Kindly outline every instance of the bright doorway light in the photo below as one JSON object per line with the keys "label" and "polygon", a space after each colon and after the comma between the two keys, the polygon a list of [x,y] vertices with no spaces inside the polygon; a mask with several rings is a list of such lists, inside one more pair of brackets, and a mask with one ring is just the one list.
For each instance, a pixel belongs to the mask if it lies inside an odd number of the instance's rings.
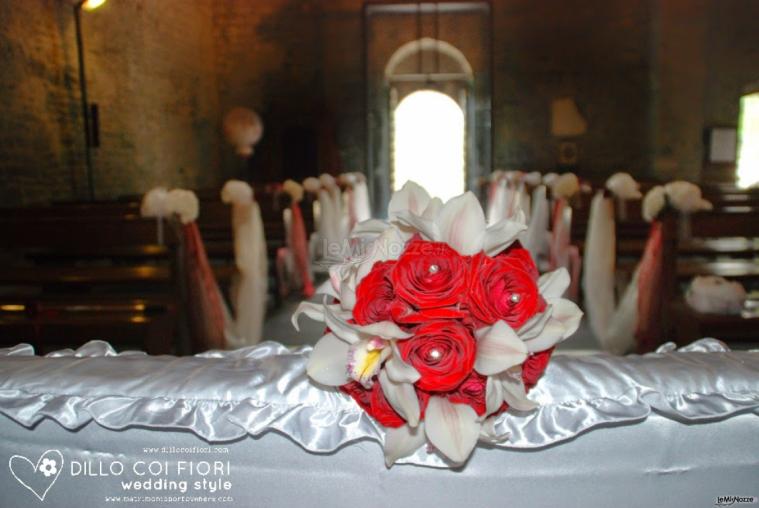
{"label": "bright doorway light", "polygon": [[744,188],[759,184],[759,92],[742,96],[741,100],[738,136],[737,185]]}
{"label": "bright doorway light", "polygon": [[403,99],[394,111],[394,180],[393,184],[394,190],[398,190],[409,180],[414,181],[426,189],[431,196],[437,196],[444,201],[464,192],[465,185],[464,162],[465,128],[464,112],[461,107],[447,95],[433,90],[421,90],[410,94]]}

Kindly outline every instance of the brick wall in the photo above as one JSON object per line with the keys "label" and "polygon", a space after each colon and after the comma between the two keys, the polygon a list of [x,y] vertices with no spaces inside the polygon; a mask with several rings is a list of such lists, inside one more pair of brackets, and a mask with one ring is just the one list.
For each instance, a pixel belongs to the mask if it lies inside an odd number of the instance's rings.
{"label": "brick wall", "polygon": [[[102,146],[94,154],[96,191],[99,198],[138,193],[156,184],[213,187],[234,174],[265,181],[333,169],[363,169],[365,156],[362,0],[110,0],[102,9],[83,15],[90,99],[100,105]],[[548,169],[555,165],[557,141],[550,134],[550,102],[555,97],[572,96],[588,122],[588,133],[578,138],[582,174],[600,176],[622,168],[644,177],[700,177],[703,155],[701,135],[705,126],[736,124],[738,96],[745,85],[758,80],[759,33],[753,21],[759,17],[759,3],[745,0],[561,1],[497,0],[493,9],[493,92],[494,166]],[[71,6],[62,0],[0,1],[0,201],[5,205],[86,197],[76,54]],[[251,161],[240,161],[219,136],[222,114],[235,105],[258,109],[266,123],[264,137]]]}
{"label": "brick wall", "polygon": [[83,28],[86,35],[87,61],[90,100],[100,104],[102,146],[94,152],[95,184],[98,195],[110,196],[137,193],[157,184],[208,188],[219,183],[219,134],[220,126],[212,25],[213,21],[212,0],[113,0],[100,9],[85,14]]}
{"label": "brick wall", "polygon": [[[97,11],[82,14],[89,98],[100,105],[101,147],[93,152],[95,196],[103,199],[142,192],[156,184],[198,187],[217,185],[222,177],[219,170],[219,121],[212,24],[212,0],[151,0],[113,0]],[[73,12],[69,3],[59,0],[26,0],[0,3],[0,56],[2,60],[0,83],[0,199],[3,205],[86,198],[87,187]]]}
{"label": "brick wall", "polygon": [[69,57],[67,37],[74,36],[64,15],[69,14],[70,9],[60,9],[61,2],[54,0],[30,0],[21,2],[0,2],[0,203],[7,204],[71,198],[77,169],[81,166],[79,110],[76,101],[74,77],[75,70]]}

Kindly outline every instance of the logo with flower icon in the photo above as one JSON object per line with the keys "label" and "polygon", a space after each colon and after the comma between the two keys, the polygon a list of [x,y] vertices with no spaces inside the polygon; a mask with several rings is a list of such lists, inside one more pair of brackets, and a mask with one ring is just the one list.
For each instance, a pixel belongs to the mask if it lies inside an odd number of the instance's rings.
{"label": "logo with flower icon", "polygon": [[33,493],[40,501],[44,501],[45,497],[60,475],[64,461],[63,456],[59,450],[52,449],[44,452],[35,463],[23,455],[13,455],[9,460],[8,465],[11,473],[16,480],[24,487]]}

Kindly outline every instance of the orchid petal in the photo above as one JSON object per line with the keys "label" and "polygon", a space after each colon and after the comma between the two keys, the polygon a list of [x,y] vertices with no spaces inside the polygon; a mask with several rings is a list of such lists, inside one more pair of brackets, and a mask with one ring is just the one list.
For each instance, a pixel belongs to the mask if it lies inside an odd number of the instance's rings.
{"label": "orchid petal", "polygon": [[493,416],[493,417],[486,418],[482,424],[480,435],[480,440],[493,444],[502,443],[508,439],[511,433],[507,431],[498,432],[495,425],[497,417]]}
{"label": "orchid petal", "polygon": [[393,353],[392,357],[385,363],[385,369],[389,378],[396,383],[414,383],[420,379],[421,375],[414,367],[404,361],[401,356],[400,352],[395,341],[391,341],[391,346]]}
{"label": "orchid petal", "polygon": [[528,351],[531,353],[542,351],[551,347],[562,340],[565,329],[563,325],[560,321],[550,318],[545,324],[542,330],[535,337],[524,341]]}
{"label": "orchid petal", "polygon": [[[339,295],[340,288],[343,277],[344,264],[336,264],[330,266],[328,270],[329,276],[328,280],[332,287],[334,291],[334,293]],[[323,293],[327,293],[326,291]]]}
{"label": "orchid petal", "polygon": [[349,279],[346,279],[341,282],[340,289],[340,305],[343,309],[347,310],[351,310],[355,307],[356,301],[356,296],[355,292],[356,286],[356,282]]}
{"label": "orchid petal", "polygon": [[398,459],[406,457],[412,454],[426,443],[426,438],[423,421],[416,427],[412,427],[405,425],[395,428],[386,428],[384,449],[385,461],[387,467],[391,467]]}
{"label": "orchid petal", "polygon": [[472,192],[468,192],[448,200],[440,211],[435,222],[439,232],[439,241],[445,242],[460,254],[465,255],[474,255],[482,250],[483,233],[486,228],[485,217],[479,202]]}
{"label": "orchid petal", "polygon": [[331,280],[329,279],[319,285],[315,290],[315,294],[321,294],[330,296],[339,300],[340,296],[336,289],[334,287]]}
{"label": "orchid petal", "polygon": [[443,206],[443,202],[440,198],[434,197],[436,198],[432,198],[422,214],[422,218],[429,220],[434,220],[438,215]]}
{"label": "orchid petal", "polygon": [[418,232],[429,241],[439,241],[441,237],[437,224],[433,220],[424,218],[406,211],[401,211],[396,214],[395,220],[400,226],[410,228]]}
{"label": "orchid petal", "polygon": [[378,236],[384,232],[391,225],[387,222],[379,219],[369,219],[356,224],[350,234],[351,238],[372,238]]}
{"label": "orchid petal", "polygon": [[357,287],[363,278],[370,273],[376,262],[398,259],[403,251],[405,246],[405,241],[402,236],[400,231],[395,227],[389,227],[369,246],[367,255],[356,263],[355,287]]}
{"label": "orchid petal", "polygon": [[477,354],[474,367],[476,371],[483,375],[494,375],[521,363],[527,358],[527,348],[524,343],[507,323],[503,321],[498,321],[493,326],[478,330]]}
{"label": "orchid petal", "polygon": [[519,377],[506,374],[499,376],[502,384],[504,401],[512,408],[521,411],[530,411],[538,407],[537,403],[527,398],[525,387],[521,378],[521,369]]}
{"label": "orchid petal", "polygon": [[379,337],[386,340],[399,339],[406,339],[412,337],[413,334],[403,331],[398,325],[391,321],[383,321],[360,326],[348,324],[361,333],[371,337]]}
{"label": "orchid petal", "polygon": [[563,267],[556,270],[544,274],[539,278],[538,283],[539,292],[546,300],[556,298],[561,298],[570,284],[570,277],[568,271]]}
{"label": "orchid petal", "polygon": [[483,236],[482,244],[482,248],[487,255],[493,256],[501,252],[511,245],[517,238],[527,227],[524,223],[524,213],[520,210],[519,212],[521,221],[505,219],[500,221],[486,229]]}
{"label": "orchid petal", "polygon": [[481,425],[478,421],[478,414],[467,404],[454,404],[442,397],[432,396],[429,401],[425,415],[426,434],[430,442],[444,455],[455,463],[464,463],[470,455],[476,444],[480,433]]}
{"label": "orchid petal", "polygon": [[340,386],[350,381],[346,368],[348,355],[349,345],[339,339],[330,333],[322,337],[315,345],[309,359],[307,366],[307,372],[308,376],[317,382],[327,386]]}
{"label": "orchid petal", "polygon": [[339,338],[351,344],[353,344],[361,340],[376,337],[388,340],[395,339],[405,339],[409,338],[413,335],[406,332],[399,328],[398,325],[391,321],[385,321],[363,325],[359,325],[348,323],[346,319],[351,316],[343,311],[341,314],[336,314],[332,306],[324,305],[324,321],[328,328]]}
{"label": "orchid petal", "polygon": [[543,312],[535,315],[522,325],[517,333],[522,341],[527,341],[536,337],[541,333],[551,317],[553,310],[552,306],[549,304]]}
{"label": "orchid petal", "polygon": [[388,206],[388,215],[391,220],[397,216],[399,212],[407,211],[415,215],[420,215],[428,205],[430,197],[425,189],[413,181],[407,181],[401,189],[393,193]]}
{"label": "orchid petal", "polygon": [[357,342],[362,338],[356,329],[338,316],[324,304],[324,321],[328,328],[339,338],[350,344],[353,344]]}
{"label": "orchid petal", "polygon": [[311,302],[304,301],[300,303],[291,317],[291,322],[294,328],[298,331],[300,331],[298,320],[301,314],[305,314],[312,319],[318,321],[324,321],[324,305]]}
{"label": "orchid petal", "polygon": [[503,396],[503,389],[500,380],[493,376],[488,376],[486,382],[486,395],[485,399],[486,403],[486,414],[489,415],[493,413],[499,409],[504,401]]}
{"label": "orchid petal", "polygon": [[556,299],[550,303],[553,308],[552,319],[556,319],[562,323],[565,329],[561,339],[565,339],[574,334],[579,327],[584,312],[573,302],[571,300],[563,299]]}
{"label": "orchid petal", "polygon": [[384,369],[380,371],[379,378],[380,384],[384,395],[388,402],[393,408],[407,423],[410,427],[415,427],[419,424],[420,418],[420,408],[418,398],[413,385],[409,383],[396,383],[391,380]]}

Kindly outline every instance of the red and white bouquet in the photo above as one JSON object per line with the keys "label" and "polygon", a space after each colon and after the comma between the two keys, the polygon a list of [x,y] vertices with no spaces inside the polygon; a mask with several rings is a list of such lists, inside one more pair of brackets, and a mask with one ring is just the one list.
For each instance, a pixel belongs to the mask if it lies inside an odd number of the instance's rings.
{"label": "red and white bouquet", "polygon": [[334,300],[321,304],[303,301],[293,316],[295,327],[300,313],[325,323],[328,330],[315,346],[306,369],[310,378],[320,384],[338,388],[352,397],[369,415],[386,428],[385,455],[387,466],[417,451],[426,441],[453,464],[465,463],[479,439],[491,442],[508,438],[494,435],[492,422],[506,410],[529,411],[537,406],[526,394],[542,375],[555,344],[574,333],[583,314],[575,304],[561,297],[571,281],[565,268],[540,276],[528,251],[521,247],[516,237],[526,228],[523,213],[487,227],[482,207],[475,196],[469,192],[443,203],[411,181],[391,197],[387,221],[370,220],[358,225],[352,234],[366,241],[363,254],[330,268],[330,280],[320,289]]}

